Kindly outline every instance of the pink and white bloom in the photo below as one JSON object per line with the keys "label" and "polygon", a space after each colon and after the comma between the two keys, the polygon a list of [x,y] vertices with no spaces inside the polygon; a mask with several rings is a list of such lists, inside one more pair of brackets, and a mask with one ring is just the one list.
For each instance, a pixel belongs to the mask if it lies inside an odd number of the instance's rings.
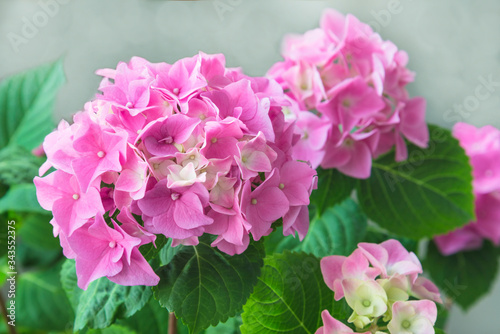
{"label": "pink and white bloom", "polygon": [[434,326],[437,318],[437,309],[434,302],[427,300],[419,300],[417,301],[399,301],[395,303],[392,308],[392,320],[389,322],[388,327],[390,333],[407,334],[435,334]]}
{"label": "pink and white bloom", "polygon": [[[422,272],[420,262],[413,253],[409,252],[396,240],[391,239],[380,244],[366,243],[360,243],[355,251],[347,257],[338,255],[324,257],[320,262],[321,270],[326,285],[333,290],[335,301],[345,297],[348,305],[352,308],[353,312],[347,321],[354,324],[359,331],[369,327],[370,332],[385,333],[379,327],[378,321],[388,322],[390,333],[428,333],[429,328],[433,330],[437,312],[435,302],[442,303],[438,288],[429,280],[418,275]],[[342,330],[337,321],[327,314],[322,314],[325,326],[321,330]],[[421,299],[417,301],[409,301],[410,296]]]}

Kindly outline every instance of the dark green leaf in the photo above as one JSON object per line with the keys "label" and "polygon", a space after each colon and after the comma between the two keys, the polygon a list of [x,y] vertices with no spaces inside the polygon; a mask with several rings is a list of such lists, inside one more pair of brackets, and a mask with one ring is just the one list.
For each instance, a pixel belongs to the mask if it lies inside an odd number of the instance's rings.
{"label": "dark green leaf", "polygon": [[370,178],[365,180],[358,180],[357,193],[360,204],[367,216],[384,228],[396,234],[417,239],[424,237],[430,237],[447,232],[474,220],[474,197],[472,191],[472,173],[468,158],[456,139],[454,139],[449,131],[432,125],[429,130],[431,135],[428,149],[422,149],[413,145],[408,145],[409,159],[399,163],[394,161],[394,154],[388,154],[374,161]]}
{"label": "dark green leaf", "polygon": [[30,246],[30,248],[41,250],[61,250],[59,239],[53,236],[53,226],[49,223],[53,216],[46,214],[42,214],[30,213],[28,214],[24,214],[22,223],[18,231],[18,235],[22,238],[22,241]]}
{"label": "dark green leaf", "polygon": [[329,169],[325,170],[321,168],[317,168],[318,180],[318,188],[312,192],[310,200],[310,211],[312,218],[316,215],[321,216],[326,209],[335,205],[341,202],[351,195],[356,183],[355,179],[349,177],[335,169]]}
{"label": "dark green leaf", "polygon": [[54,265],[55,262],[59,261],[62,257],[62,251],[60,247],[56,249],[46,249],[42,250],[38,247],[36,248],[25,242],[22,242],[20,238],[16,245],[16,258],[18,265],[25,269],[36,270]]}
{"label": "dark green leaf", "polygon": [[445,305],[437,303],[437,305],[436,303],[438,313],[437,314],[437,319],[435,325],[436,330],[437,328],[441,329],[445,328],[449,315],[449,311]]}
{"label": "dark green leaf", "polygon": [[72,265],[72,261],[68,261],[61,272],[61,278],[62,284],[74,307],[77,303],[75,317],[74,330],[80,330],[86,327],[97,329],[108,327],[118,318],[126,318],[131,316],[144,307],[150,298],[152,293],[150,287],[144,286],[124,286],[113,283],[104,277],[90,283],[87,289],[83,291],[77,287],[76,271]]}
{"label": "dark green leaf", "polygon": [[[139,334],[144,332],[137,332],[130,328],[126,326],[114,324],[107,328],[101,329],[91,329],[85,334]],[[158,333],[156,332],[146,332],[149,333]]]}
{"label": "dark green leaf", "polygon": [[244,253],[240,255],[230,256],[210,246],[210,238],[203,236],[197,246],[181,246],[168,265],[161,267],[157,272],[161,279],[159,285],[154,288],[155,297],[161,305],[174,312],[190,329],[190,333],[197,333],[211,325],[215,326],[221,321],[225,321],[239,312],[246,301],[257,281],[263,261],[263,247],[261,243],[252,242]]}
{"label": "dark green leaf", "polygon": [[333,305],[333,293],[324,283],[320,268],[320,261],[315,256],[303,253],[292,253],[287,251],[282,254],[275,254],[266,258],[259,281],[244,308],[242,316],[243,322],[241,333],[257,333],[261,334],[272,333],[314,333],[322,325],[321,312],[326,309],[331,309]]}
{"label": "dark green leaf", "polygon": [[155,299],[151,298],[149,302],[139,311],[129,318],[123,319],[118,319],[117,324],[124,325],[134,330],[138,333],[150,333],[167,334],[168,332],[169,312],[165,308],[161,307]]}
{"label": "dark green leaf", "polygon": [[449,256],[443,256],[432,241],[429,245],[427,255],[424,263],[424,267],[429,273],[434,283],[439,286],[446,295],[465,310],[469,308],[482,297],[488,293],[494,283],[498,269],[498,258],[494,247],[489,243],[485,243],[481,249],[462,252]]}
{"label": "dark green leaf", "polygon": [[284,236],[282,226],[275,228],[277,229],[267,236],[264,237],[264,241],[266,252],[266,254],[281,253],[287,250],[295,250],[299,248],[301,244],[301,242],[297,236],[287,235],[289,236]]}
{"label": "dark green leaf", "polygon": [[45,65],[11,77],[0,82],[0,149],[10,144],[16,144],[30,151],[41,144],[45,136],[54,129],[54,124],[52,118],[52,110],[57,92],[65,80],[62,61],[60,60],[53,63]]}
{"label": "dark green leaf", "polygon": [[71,328],[73,322],[74,314],[70,304],[60,283],[59,278],[59,272],[61,269],[61,263],[47,270],[28,272],[18,276],[16,294],[16,323],[23,328],[29,328],[33,330],[60,331]]}

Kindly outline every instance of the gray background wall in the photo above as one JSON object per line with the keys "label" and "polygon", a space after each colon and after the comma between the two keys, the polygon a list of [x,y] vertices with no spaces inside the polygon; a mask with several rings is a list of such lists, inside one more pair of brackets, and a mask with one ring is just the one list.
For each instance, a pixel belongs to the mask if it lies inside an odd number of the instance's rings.
{"label": "gray background wall", "polygon": [[[0,78],[63,56],[68,80],[57,101],[55,121],[63,117],[67,119],[95,94],[100,79],[94,74],[96,69],[116,66],[118,61],[125,61],[134,56],[142,56],[153,62],[165,61],[172,62],[183,57],[191,56],[201,50],[207,53],[225,53],[229,66],[242,66],[249,75],[263,75],[272,64],[280,59],[280,41],[285,33],[302,33],[317,26],[322,10],[329,6],[345,13],[351,12],[365,22],[371,22],[384,39],[390,39],[410,54],[409,67],[417,73],[416,82],[408,87],[412,95],[422,95],[428,99],[427,121],[451,128],[456,121],[463,121],[479,126],[490,124],[500,128],[500,86],[496,86],[489,97],[480,100],[475,97],[476,87],[489,78],[500,84],[500,2],[493,0],[474,1],[456,0],[399,0],[340,0],[334,1],[248,0],[188,1],[132,0],[57,0],[59,5],[48,15],[44,15],[44,4],[52,0],[0,0]],[[500,332],[493,323],[498,315],[497,302],[500,298],[500,279],[491,294],[466,314],[454,308],[450,317],[449,334]],[[22,44],[11,43],[12,33],[24,38]],[[25,31],[30,23],[39,25],[34,31]],[[400,4],[393,8],[394,1]]]}

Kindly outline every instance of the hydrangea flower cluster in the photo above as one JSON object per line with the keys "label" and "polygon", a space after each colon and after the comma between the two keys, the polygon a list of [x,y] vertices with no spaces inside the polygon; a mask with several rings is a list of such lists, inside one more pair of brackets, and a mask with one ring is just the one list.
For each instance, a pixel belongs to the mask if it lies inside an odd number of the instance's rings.
{"label": "hydrangea flower cluster", "polygon": [[154,242],[157,233],[173,240],[172,245],[196,245],[200,236],[206,233],[218,236],[211,245],[230,255],[242,253],[248,246],[251,234],[256,241],[271,232],[271,224],[282,217],[284,235],[297,233],[301,239],[306,235],[309,223],[307,207],[316,172],[306,163],[292,159],[292,146],[299,139],[294,133],[294,124],[285,120],[282,110],[288,103],[279,84],[267,78],[249,78],[238,69],[226,69],[224,56],[201,54],[172,63],[152,63],[140,58],[132,58],[129,63],[119,63],[116,69],[103,69],[96,73],[104,77],[99,88],[102,93],[75,115],[73,125],[62,120],[57,130],[46,137],[43,146],[48,159],[40,171],[42,176],[51,166],[57,170],[45,176],[35,178],[38,199],[43,208],[53,212],[54,234],[58,235],[67,257],[76,259],[76,268],[80,287],[86,288],[92,280],[105,276],[114,282],[124,285],[156,285],[159,279],[139,251],[139,246]]}
{"label": "hydrangea flower cluster", "polygon": [[408,57],[406,52],[399,50],[391,41],[385,41],[367,25],[351,15],[345,16],[330,8],[323,13],[319,28],[309,31],[302,35],[289,35],[284,40],[282,54],[285,60],[277,63],[268,71],[267,75],[279,81],[293,105],[286,109],[289,118],[298,120],[296,130],[301,137],[293,152],[293,158],[310,162],[313,167],[336,168],[343,173],[356,178],[366,178],[370,175],[372,159],[387,152],[395,145],[397,161],[405,160],[408,154],[404,138],[421,147],[426,147],[429,139],[428,129],[425,120],[426,101],[421,97],[410,98],[405,86],[414,80],[414,74],[407,69]]}
{"label": "hydrangea flower cluster", "polygon": [[457,123],[453,129],[453,136],[457,138],[469,157],[473,172],[473,189],[475,197],[475,205],[476,221],[445,235],[434,238],[435,243],[442,254],[450,255],[460,251],[480,248],[484,239],[490,239],[496,246],[500,245],[500,130],[490,126],[485,126],[480,129],[465,123]]}
{"label": "hydrangea flower cluster", "polygon": [[414,253],[406,250],[399,241],[392,239],[379,244],[367,243],[360,243],[355,251],[348,257],[335,255],[323,258],[321,262],[321,269],[326,285],[333,290],[335,300],[346,299],[347,303],[354,311],[347,322],[353,323],[357,332],[331,316],[327,310],[323,311],[322,316],[324,326],[319,328],[315,334],[376,333],[384,333],[399,334],[403,333],[426,334],[434,333],[434,325],[437,318],[437,310],[435,302],[442,303],[438,289],[431,281],[419,275],[422,271],[422,266]]}

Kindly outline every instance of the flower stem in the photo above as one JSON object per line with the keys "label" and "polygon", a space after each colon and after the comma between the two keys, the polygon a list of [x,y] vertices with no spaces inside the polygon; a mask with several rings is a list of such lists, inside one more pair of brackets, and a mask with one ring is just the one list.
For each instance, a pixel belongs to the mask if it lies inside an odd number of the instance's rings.
{"label": "flower stem", "polygon": [[170,312],[169,315],[168,332],[168,334],[177,334],[177,319],[174,313],[175,312]]}
{"label": "flower stem", "polygon": [[5,320],[6,326],[8,329],[10,334],[17,334],[15,327],[8,324],[9,320],[7,310],[5,304],[5,302],[1,294],[0,295],[0,308],[2,315]]}

